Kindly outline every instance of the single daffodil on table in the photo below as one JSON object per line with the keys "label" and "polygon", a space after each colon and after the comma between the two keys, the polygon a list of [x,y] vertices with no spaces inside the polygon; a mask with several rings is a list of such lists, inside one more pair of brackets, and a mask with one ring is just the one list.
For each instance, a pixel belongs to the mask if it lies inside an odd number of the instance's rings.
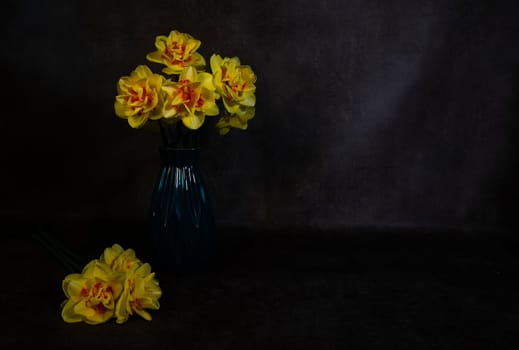
{"label": "single daffodil on table", "polygon": [[111,247],[106,248],[100,258],[101,261],[109,266],[113,271],[124,273],[123,282],[123,289],[116,304],[115,314],[117,324],[126,322],[131,315],[137,314],[147,320],[152,320],[151,315],[144,309],[159,309],[160,305],[158,300],[161,296],[162,292],[158,282],[155,278],[155,273],[152,272],[150,264],[144,263],[136,257],[135,251],[130,248],[125,250],[119,244],[115,244]]}
{"label": "single daffodil on table", "polygon": [[155,273],[151,272],[151,268],[148,263],[142,264],[138,263],[133,265],[126,273],[123,291],[116,305],[115,315],[117,318],[116,323],[124,323],[132,314],[137,314],[146,320],[150,321],[153,317],[144,309],[152,309],[156,310],[160,308],[159,299],[162,294],[158,281],[154,278]]}
{"label": "single daffodil on table", "polygon": [[130,270],[134,264],[138,264],[142,262],[137,258],[134,250],[130,248],[125,250],[118,244],[115,244],[111,247],[106,248],[100,258],[100,262],[101,261],[109,266],[113,271],[120,272],[125,272]]}
{"label": "single daffodil on table", "polygon": [[122,275],[112,271],[109,266],[97,260],[94,260],[85,266],[81,274],[76,273],[67,275],[62,282],[62,287],[65,294],[68,299],[63,303],[62,317],[67,323],[84,322],[91,324],[97,324],[105,322],[115,315],[116,302],[123,289],[123,284]]}

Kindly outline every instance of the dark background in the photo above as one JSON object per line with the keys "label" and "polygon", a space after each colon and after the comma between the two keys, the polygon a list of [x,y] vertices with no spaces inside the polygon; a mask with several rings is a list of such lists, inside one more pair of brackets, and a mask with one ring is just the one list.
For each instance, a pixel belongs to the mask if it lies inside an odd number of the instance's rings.
{"label": "dark background", "polygon": [[146,218],[152,188],[159,169],[159,135],[129,128],[127,122],[116,117],[113,108],[117,80],[141,64],[147,64],[158,73],[161,67],[146,61],[145,54],[154,50],[155,35],[166,35],[174,29],[191,34],[203,42],[199,51],[208,59],[212,53],[240,57],[242,63],[251,65],[257,75],[257,112],[247,131],[235,130],[223,138],[216,133],[213,118],[204,124],[201,162],[218,225],[245,228],[321,229],[359,227],[452,228],[466,230],[507,230],[514,227],[517,183],[516,161],[519,78],[517,42],[517,7],[515,1],[286,1],[180,1],[41,1],[22,0],[2,2],[2,153],[2,219],[35,224],[86,223],[104,221],[143,222]]}
{"label": "dark background", "polygon": [[[67,348],[266,349],[517,349],[519,245],[516,233],[519,66],[517,1],[410,0],[406,1],[339,0],[335,1],[212,0],[132,1],[9,0],[1,2],[1,165],[2,234],[0,259],[5,287],[0,289],[4,316],[0,328],[0,348],[29,347]],[[150,237],[143,235],[151,194],[160,166],[158,134],[130,128],[126,121],[116,117],[113,106],[118,79],[144,63],[157,72],[162,68],[144,60],[147,53],[154,50],[154,37],[176,29],[202,40],[202,55],[237,56],[257,73],[257,112],[247,131],[234,130],[225,137],[218,136],[212,119],[202,129],[201,165],[211,197],[220,237],[217,258],[206,271],[157,272],[163,292],[160,309],[153,313],[153,323],[135,316],[123,326],[111,322],[97,327],[62,322],[60,305],[64,298],[61,283],[68,271],[30,235],[42,229],[89,261],[114,242],[136,249],[139,257],[157,267],[144,251]]]}

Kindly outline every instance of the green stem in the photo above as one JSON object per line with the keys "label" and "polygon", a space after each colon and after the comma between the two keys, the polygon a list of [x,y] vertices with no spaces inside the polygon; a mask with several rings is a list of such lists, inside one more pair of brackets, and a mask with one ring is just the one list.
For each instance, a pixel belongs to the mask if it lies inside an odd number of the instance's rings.
{"label": "green stem", "polygon": [[160,130],[161,133],[164,146],[167,146],[168,144],[168,138],[166,134],[166,132],[163,125],[161,120],[158,121],[158,122]]}
{"label": "green stem", "polygon": [[160,130],[162,137],[164,146],[170,147],[185,148],[195,148],[198,142],[197,131],[189,129],[184,126],[181,121],[176,121],[178,122],[172,124],[168,123],[164,123],[159,119],[159,124]]}
{"label": "green stem", "polygon": [[82,270],[81,264],[82,259],[75,254],[69,250],[61,243],[57,239],[53,238],[42,230],[38,230],[40,231],[33,233],[32,237],[45,247],[51,254],[55,256],[62,265],[66,268],[68,272],[73,273],[80,273]]}

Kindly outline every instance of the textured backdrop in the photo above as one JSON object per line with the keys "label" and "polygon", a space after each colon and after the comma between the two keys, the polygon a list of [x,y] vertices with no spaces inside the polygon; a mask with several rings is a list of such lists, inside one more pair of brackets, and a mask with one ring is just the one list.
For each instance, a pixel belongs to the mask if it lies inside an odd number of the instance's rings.
{"label": "textured backdrop", "polygon": [[518,177],[512,166],[516,161],[519,78],[517,42],[517,6],[514,1],[308,1],[238,0],[114,1],[3,1],[1,64],[3,69],[2,140],[3,151],[2,182],[3,218],[47,222],[78,222],[101,220],[145,221],[153,183],[159,171],[158,135],[131,128],[115,116],[113,108],[117,80],[145,62],[158,71],[159,67],[145,61],[145,54],[154,50],[154,36],[177,30],[190,33],[203,42],[199,51],[207,58],[213,53],[240,57],[242,63],[251,65],[257,75],[257,111],[246,132],[234,131],[223,138],[216,133],[212,119],[203,128],[202,164],[218,224],[254,228],[331,228],[357,226],[379,227],[394,226],[423,227],[492,228],[513,227]]}

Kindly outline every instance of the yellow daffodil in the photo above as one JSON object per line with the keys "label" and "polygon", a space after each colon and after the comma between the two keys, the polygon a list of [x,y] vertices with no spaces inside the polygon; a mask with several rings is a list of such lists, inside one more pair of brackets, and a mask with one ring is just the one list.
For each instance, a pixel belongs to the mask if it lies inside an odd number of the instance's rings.
{"label": "yellow daffodil", "polygon": [[114,105],[116,115],[121,118],[127,119],[130,126],[134,128],[140,128],[145,125],[148,119],[154,120],[162,117],[162,92],[161,88],[165,77],[158,74],[154,74],[146,65],[139,65],[130,75],[120,78],[118,82],[117,89],[118,94],[116,97]]}
{"label": "yellow daffodil", "polygon": [[174,30],[170,32],[169,36],[160,35],[156,37],[155,42],[156,51],[150,53],[145,57],[150,61],[160,63],[166,66],[163,70],[164,73],[169,74],[180,74],[185,67],[192,66],[199,68],[205,67],[206,63],[202,55],[196,52],[202,42],[194,38],[189,34]]}
{"label": "yellow daffodil", "polygon": [[186,67],[180,74],[178,82],[169,82],[163,86],[163,90],[167,93],[164,104],[164,118],[176,117],[180,118],[185,126],[190,129],[197,129],[201,127],[204,122],[206,115],[214,116],[219,114],[219,109],[215,102],[216,95],[212,75],[205,72],[198,72],[194,67]]}
{"label": "yellow daffodil", "polygon": [[239,106],[244,106],[251,107],[255,106],[256,101],[255,94],[256,86],[255,88],[256,77],[250,66],[245,65],[241,65],[238,57],[229,58],[227,57],[223,58],[219,55],[213,54],[210,60],[211,68],[214,78],[214,84],[217,92],[223,99],[225,106],[229,113],[233,114],[238,112]]}
{"label": "yellow daffodil", "polygon": [[121,273],[114,273],[107,264],[94,260],[85,266],[81,274],[70,274],[65,277],[62,283],[62,287],[65,294],[68,299],[63,303],[62,316],[65,322],[74,323],[83,321],[90,324],[97,324],[105,322],[114,316],[115,312],[116,302],[123,289]]}
{"label": "yellow daffodil", "polygon": [[[145,65],[140,65],[128,76],[124,76],[118,81],[116,98],[114,104],[116,115],[127,120],[132,128],[143,128],[155,131],[161,131],[165,143],[170,144],[185,145],[181,130],[185,127],[192,130],[199,129],[205,121],[205,116],[221,116],[216,125],[220,134],[224,135],[234,128],[245,130],[248,126],[248,121],[255,116],[256,95],[256,75],[250,66],[241,64],[239,57],[224,57],[214,53],[210,58],[211,75],[205,71],[206,59],[197,51],[201,45],[201,41],[188,34],[173,29],[168,35],[155,36],[155,51],[146,54],[146,60],[163,65],[162,72],[173,76],[168,78],[160,74],[155,74]],[[173,125],[182,126],[174,129]],[[176,123],[181,121],[183,126]]]}
{"label": "yellow daffodil", "polygon": [[118,272],[125,272],[130,270],[134,264],[138,264],[142,262],[137,258],[134,249],[128,249],[124,250],[119,244],[114,244],[112,247],[106,248],[100,258],[100,261],[108,265],[113,271]]}
{"label": "yellow daffodil", "polygon": [[224,135],[228,133],[231,128],[236,128],[244,130],[248,129],[248,121],[254,117],[255,111],[255,107],[250,107],[240,106],[240,112],[235,114],[230,115],[226,115],[220,118],[216,124],[216,126],[220,135]]}
{"label": "yellow daffodil", "polygon": [[154,278],[155,274],[151,272],[151,267],[148,263],[142,264],[137,263],[132,265],[131,269],[126,272],[126,278],[124,284],[124,288],[118,301],[117,301],[115,314],[117,323],[124,323],[132,314],[137,314],[149,321],[153,318],[145,309],[159,309],[160,305],[158,300],[162,294],[158,281]]}
{"label": "yellow daffodil", "polygon": [[254,118],[256,98],[255,96],[256,86],[255,87],[256,77],[250,66],[242,65],[238,57],[227,57],[223,58],[219,55],[213,54],[210,60],[211,69],[213,73],[216,92],[222,97],[223,103],[228,115],[221,118],[217,124],[221,134],[227,133],[231,127],[242,129],[246,129],[248,120]]}

